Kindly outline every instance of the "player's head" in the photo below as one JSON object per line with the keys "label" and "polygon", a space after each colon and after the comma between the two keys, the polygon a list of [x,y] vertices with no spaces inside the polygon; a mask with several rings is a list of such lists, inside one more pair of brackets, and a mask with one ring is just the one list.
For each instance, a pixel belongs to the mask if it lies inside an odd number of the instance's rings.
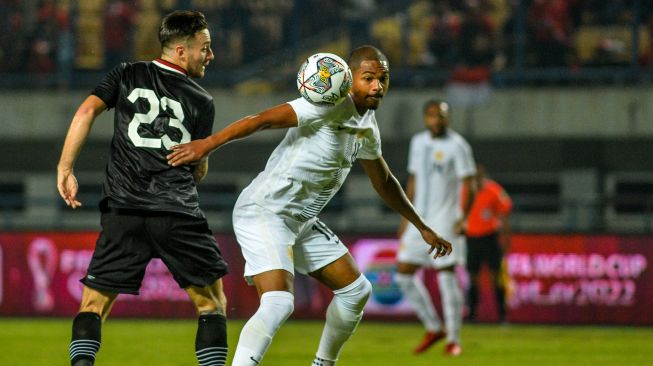
{"label": "player's head", "polygon": [[211,37],[208,28],[208,24],[205,17],[201,12],[195,11],[178,10],[169,14],[164,17],[159,30],[159,39],[161,43],[162,51],[163,55],[169,57],[172,61],[185,69],[191,77],[195,77],[199,78],[204,76],[205,68],[214,57],[211,48]]}
{"label": "player's head", "polygon": [[362,46],[353,50],[348,60],[348,64],[352,72],[353,80],[352,87],[350,93],[359,112],[363,112],[369,109],[377,109],[389,86],[389,64],[386,56],[379,50],[372,46]]}
{"label": "player's head", "polygon": [[435,137],[443,136],[446,132],[448,126],[449,120],[450,107],[448,103],[440,100],[429,100],[424,105],[423,109],[424,123],[426,128],[430,131],[432,136]]}

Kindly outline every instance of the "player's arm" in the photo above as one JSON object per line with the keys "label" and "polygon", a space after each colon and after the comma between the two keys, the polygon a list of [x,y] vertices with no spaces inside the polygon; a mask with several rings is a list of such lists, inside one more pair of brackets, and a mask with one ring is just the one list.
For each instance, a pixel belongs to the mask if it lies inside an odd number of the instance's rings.
{"label": "player's arm", "polygon": [[82,205],[77,199],[76,196],[78,189],[78,184],[73,171],[75,162],[90,132],[93,122],[97,116],[107,109],[107,107],[103,100],[94,95],[89,95],[79,107],[73,118],[66,136],[59,162],[57,168],[57,187],[60,195],[69,207],[76,208]]}
{"label": "player's arm", "polygon": [[512,211],[512,201],[510,197],[504,189],[501,187],[498,196],[498,214],[501,220],[501,229],[499,237],[499,241],[505,253],[508,251],[510,246],[510,240],[512,232],[511,229],[511,224],[510,215]]}
{"label": "player's arm", "polygon": [[429,227],[425,223],[416,211],[397,180],[391,172],[383,157],[373,160],[368,160],[360,159],[361,165],[371,181],[372,185],[376,191],[389,207],[396,211],[413,224],[420,232],[426,243],[432,247],[429,250],[430,253],[437,249],[436,253],[434,257],[449,255],[452,250],[451,244],[437,234]]}
{"label": "player's arm", "polygon": [[223,129],[203,139],[195,140],[185,144],[176,145],[172,147],[173,152],[167,156],[169,164],[173,166],[177,166],[197,161],[207,156],[213,151],[225,144],[232,141],[244,138],[260,130],[267,129],[289,128],[298,126],[298,120],[294,110],[289,104],[285,103],[264,111],[258,114],[248,116],[234,122]]}
{"label": "player's arm", "polygon": [[[415,178],[413,174],[409,174],[406,186],[405,193],[410,202],[414,202],[414,192]],[[403,216],[397,233],[398,238],[402,236],[406,229],[408,224],[408,220]]]}
{"label": "player's arm", "polygon": [[461,235],[465,233],[466,229],[467,218],[471,211],[477,191],[477,186],[476,181],[473,176],[468,176],[462,179],[463,191],[467,192],[462,203],[463,216],[455,223],[454,232]]}

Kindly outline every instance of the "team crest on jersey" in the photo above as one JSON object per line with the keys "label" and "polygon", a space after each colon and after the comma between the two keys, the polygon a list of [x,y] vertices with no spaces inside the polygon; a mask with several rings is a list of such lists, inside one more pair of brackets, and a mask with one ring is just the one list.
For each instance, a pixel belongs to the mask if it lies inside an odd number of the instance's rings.
{"label": "team crest on jersey", "polygon": [[439,161],[443,160],[444,156],[444,153],[442,151],[438,151],[436,152],[435,152],[434,156],[437,161]]}
{"label": "team crest on jersey", "polygon": [[288,258],[292,261],[294,261],[294,254],[292,245],[287,247],[287,252]]}

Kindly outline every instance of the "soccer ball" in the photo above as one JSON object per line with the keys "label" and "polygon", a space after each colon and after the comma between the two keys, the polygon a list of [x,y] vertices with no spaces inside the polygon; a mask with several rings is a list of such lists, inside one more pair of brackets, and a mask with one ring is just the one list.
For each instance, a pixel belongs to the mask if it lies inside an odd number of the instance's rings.
{"label": "soccer ball", "polygon": [[335,54],[327,53],[318,53],[311,56],[303,63],[298,72],[297,77],[297,87],[301,95],[310,102],[317,105],[335,105],[343,101],[347,95],[352,85],[352,75],[348,65],[344,60]]}

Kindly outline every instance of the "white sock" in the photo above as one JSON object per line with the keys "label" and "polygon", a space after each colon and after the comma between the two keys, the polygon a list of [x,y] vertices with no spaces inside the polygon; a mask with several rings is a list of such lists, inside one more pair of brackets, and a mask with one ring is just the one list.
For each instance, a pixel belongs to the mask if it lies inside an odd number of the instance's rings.
{"label": "white sock", "polygon": [[293,294],[283,291],[272,291],[262,294],[260,301],[260,305],[257,311],[248,321],[242,329],[239,340],[231,366],[255,366],[259,364],[263,358],[276,332],[292,313],[294,309],[294,298]]}
{"label": "white sock", "polygon": [[416,313],[426,330],[432,332],[440,331],[442,328],[442,323],[438,315],[432,302],[431,296],[421,280],[420,280],[413,274],[407,274],[397,273],[395,276],[395,280],[398,284],[402,292]]}
{"label": "white sock", "polygon": [[443,306],[443,311],[445,320],[445,324],[447,332],[447,339],[448,343],[460,343],[460,333],[462,324],[463,306],[463,295],[455,275],[454,271],[438,271],[437,278]]}
{"label": "white sock", "polygon": [[359,278],[344,288],[334,291],[334,296],[327,310],[325,326],[320,341],[316,357],[311,365],[315,366],[330,366],[335,365],[344,344],[354,332],[363,315],[363,309],[372,291],[372,285],[362,274]]}

